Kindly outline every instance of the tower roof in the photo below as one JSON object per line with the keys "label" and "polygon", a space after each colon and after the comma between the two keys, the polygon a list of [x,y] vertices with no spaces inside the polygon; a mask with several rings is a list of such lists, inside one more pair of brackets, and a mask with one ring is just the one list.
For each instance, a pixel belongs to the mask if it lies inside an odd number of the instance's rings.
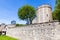
{"label": "tower roof", "polygon": [[52,9],[50,5],[46,4],[44,4],[40,6],[39,5],[37,9],[43,8],[47,8],[45,7],[50,8]]}

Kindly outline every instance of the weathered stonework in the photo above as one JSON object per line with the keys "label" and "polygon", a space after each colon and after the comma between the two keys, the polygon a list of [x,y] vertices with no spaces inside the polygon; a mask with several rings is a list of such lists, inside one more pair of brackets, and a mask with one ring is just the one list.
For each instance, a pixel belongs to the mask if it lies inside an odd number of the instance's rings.
{"label": "weathered stonework", "polygon": [[21,27],[8,28],[7,31],[7,35],[10,36],[17,38],[21,40],[60,40],[60,27],[59,22],[45,22],[47,23],[34,24]]}
{"label": "weathered stonework", "polygon": [[20,40],[60,40],[60,25],[58,21],[53,21],[52,16],[52,11],[50,6],[48,5],[41,5],[43,6],[39,6],[36,12],[38,12],[36,14],[37,18],[33,20],[32,24],[33,22],[33,24],[25,26],[19,27],[15,27],[15,25],[7,25],[8,29],[7,30],[7,35],[13,37],[18,38]]}
{"label": "weathered stonework", "polygon": [[33,24],[36,23],[48,22],[53,21],[52,16],[52,9],[50,5],[44,4],[46,5],[42,5],[37,8],[36,13],[36,17],[32,22]]}

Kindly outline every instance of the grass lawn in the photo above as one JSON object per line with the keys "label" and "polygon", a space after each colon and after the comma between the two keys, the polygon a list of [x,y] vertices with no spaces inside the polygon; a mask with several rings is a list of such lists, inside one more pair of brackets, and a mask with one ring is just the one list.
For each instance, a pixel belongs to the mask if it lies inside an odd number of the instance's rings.
{"label": "grass lawn", "polygon": [[0,36],[0,40],[16,40],[18,39],[14,38],[7,36]]}

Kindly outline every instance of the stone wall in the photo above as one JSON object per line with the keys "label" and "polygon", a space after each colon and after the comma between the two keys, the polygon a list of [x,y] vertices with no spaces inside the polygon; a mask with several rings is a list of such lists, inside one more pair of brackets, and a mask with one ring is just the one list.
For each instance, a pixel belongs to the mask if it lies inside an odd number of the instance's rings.
{"label": "stone wall", "polygon": [[3,31],[4,30],[6,25],[0,25],[0,31]]}
{"label": "stone wall", "polygon": [[48,23],[47,21],[46,23],[34,24],[21,27],[8,28],[7,31],[7,35],[10,36],[17,38],[21,40],[60,40],[59,36],[60,38],[60,27],[59,22],[50,22]]}

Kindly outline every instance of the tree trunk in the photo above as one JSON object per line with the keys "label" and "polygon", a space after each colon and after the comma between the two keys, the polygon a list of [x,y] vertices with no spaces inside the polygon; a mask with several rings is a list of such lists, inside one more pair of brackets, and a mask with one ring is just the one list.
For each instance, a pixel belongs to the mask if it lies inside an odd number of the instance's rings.
{"label": "tree trunk", "polygon": [[27,20],[27,25],[32,24],[32,22],[31,18],[27,18],[26,22]]}
{"label": "tree trunk", "polygon": [[31,24],[30,23],[30,21],[28,17],[27,19],[27,25]]}
{"label": "tree trunk", "polygon": [[32,21],[30,21],[30,24],[32,24]]}
{"label": "tree trunk", "polygon": [[30,17],[30,24],[32,24],[32,19]]}

